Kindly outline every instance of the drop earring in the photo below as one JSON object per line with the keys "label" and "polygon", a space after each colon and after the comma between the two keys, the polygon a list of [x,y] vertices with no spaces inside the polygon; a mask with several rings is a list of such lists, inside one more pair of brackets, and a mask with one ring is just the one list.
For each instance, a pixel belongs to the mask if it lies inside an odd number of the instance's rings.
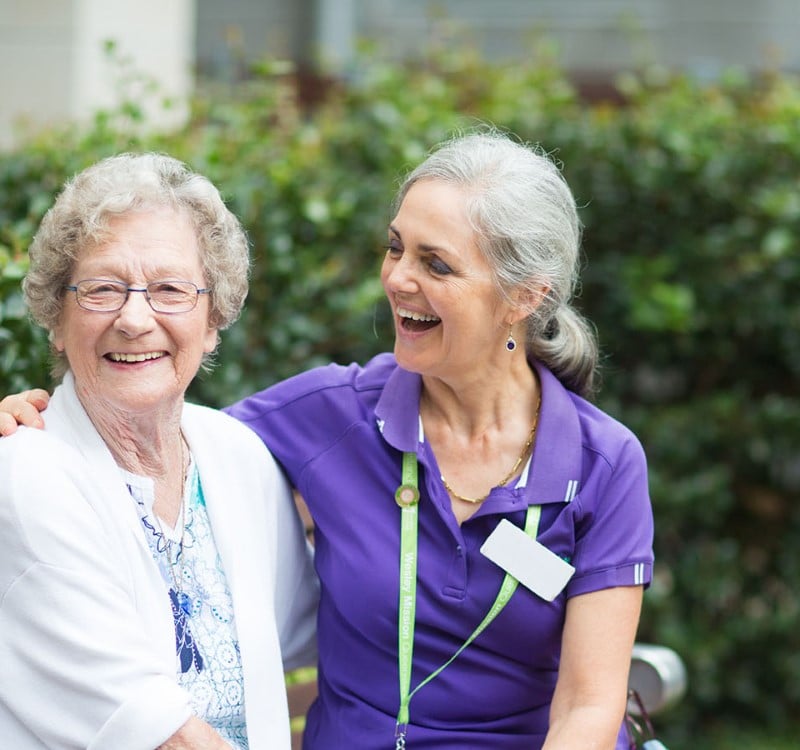
{"label": "drop earring", "polygon": [[517,344],[512,334],[512,331],[510,327],[507,340],[505,345],[508,352],[513,352],[517,348]]}

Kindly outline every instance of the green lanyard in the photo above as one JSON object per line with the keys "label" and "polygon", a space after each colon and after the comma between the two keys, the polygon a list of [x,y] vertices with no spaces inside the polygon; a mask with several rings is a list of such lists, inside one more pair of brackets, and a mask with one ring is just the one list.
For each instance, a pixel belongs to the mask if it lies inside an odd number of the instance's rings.
{"label": "green lanyard", "polygon": [[[517,579],[507,573],[494,603],[482,621],[453,656],[410,691],[415,620],[417,556],[418,550],[418,505],[419,499],[417,461],[416,452],[403,452],[402,483],[395,492],[395,500],[401,508],[401,536],[398,635],[398,656],[400,695],[400,707],[397,718],[396,733],[396,750],[403,750],[406,746],[406,735],[409,718],[409,703],[415,693],[439,674],[461,654],[488,626],[508,602],[518,585]],[[540,506],[528,506],[524,531],[532,538],[536,538],[541,510]]]}

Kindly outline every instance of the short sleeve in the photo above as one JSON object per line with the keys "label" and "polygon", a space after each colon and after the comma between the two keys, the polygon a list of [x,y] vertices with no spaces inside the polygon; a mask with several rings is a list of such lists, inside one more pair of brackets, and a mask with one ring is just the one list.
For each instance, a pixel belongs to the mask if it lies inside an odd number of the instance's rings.
{"label": "short sleeve", "polygon": [[576,571],[568,586],[568,595],[572,596],[606,588],[620,586],[649,585],[652,577],[653,557],[653,516],[648,487],[646,457],[639,442],[629,431],[617,452],[589,450],[591,468],[573,502],[577,504],[575,550],[573,561]]}

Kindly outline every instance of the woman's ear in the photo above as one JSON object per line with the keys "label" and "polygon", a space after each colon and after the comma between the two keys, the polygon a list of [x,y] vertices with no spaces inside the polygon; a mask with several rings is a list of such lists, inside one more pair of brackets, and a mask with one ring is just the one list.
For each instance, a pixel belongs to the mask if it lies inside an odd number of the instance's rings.
{"label": "woman's ear", "polygon": [[206,331],[204,339],[204,351],[206,354],[210,354],[215,351],[219,342],[218,328],[209,326]]}
{"label": "woman's ear", "polygon": [[59,322],[49,333],[49,339],[55,351],[59,353],[64,353],[64,342],[61,324]]}
{"label": "woman's ear", "polygon": [[543,284],[533,284],[529,286],[518,286],[511,295],[511,301],[512,307],[506,320],[507,324],[510,326],[529,317],[538,309],[549,293],[550,287]]}

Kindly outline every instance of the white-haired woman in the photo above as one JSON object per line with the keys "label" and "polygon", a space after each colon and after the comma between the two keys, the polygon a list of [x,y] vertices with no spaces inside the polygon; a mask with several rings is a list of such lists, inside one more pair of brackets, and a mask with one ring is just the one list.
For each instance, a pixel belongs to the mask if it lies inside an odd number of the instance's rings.
{"label": "white-haired woman", "polygon": [[98,162],[69,181],[43,220],[30,249],[31,266],[23,287],[33,318],[49,332],[57,374],[64,376],[45,415],[46,431],[22,430],[0,444],[0,658],[6,678],[0,679],[0,732],[4,746],[19,748],[290,748],[289,726],[283,668],[314,660],[316,585],[306,541],[287,484],[262,442],[224,413],[183,403],[186,389],[218,342],[218,332],[237,318],[247,293],[248,247],[244,232],[211,183],[172,158],[156,154],[125,154]]}

